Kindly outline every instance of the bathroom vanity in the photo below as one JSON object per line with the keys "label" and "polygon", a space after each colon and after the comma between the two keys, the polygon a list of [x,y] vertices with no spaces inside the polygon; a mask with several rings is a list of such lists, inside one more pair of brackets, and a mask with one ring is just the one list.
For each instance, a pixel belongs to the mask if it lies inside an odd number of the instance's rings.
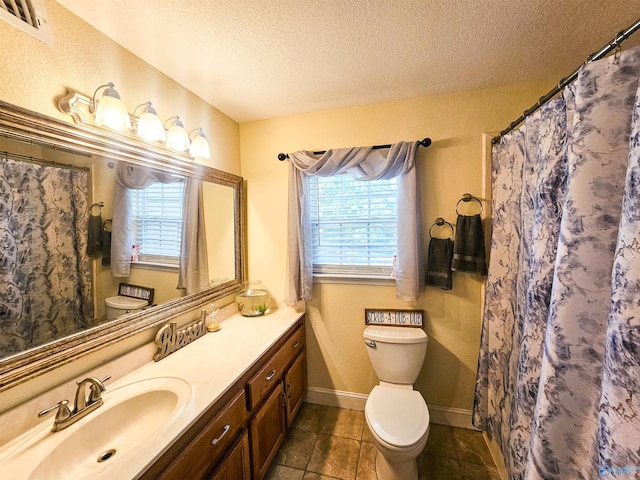
{"label": "bathroom vanity", "polygon": [[[256,358],[252,365],[206,410],[186,432],[176,439],[163,455],[142,475],[141,479],[250,479],[259,480],[263,478],[294,417],[301,405],[306,385],[306,367],[304,317],[300,317],[265,353]],[[269,321],[269,316],[248,321],[258,322]]]}
{"label": "bathroom vanity", "polygon": [[117,359],[95,371],[88,371],[83,377],[98,377],[112,371],[114,378],[105,383],[104,404],[68,427],[53,433],[54,416],[47,417],[0,448],[0,468],[8,478],[41,480],[67,478],[117,479],[247,479],[262,480],[301,404],[306,387],[304,310],[277,305],[265,316],[245,317],[236,312],[235,304],[224,308],[228,317],[220,321],[220,331],[207,334],[157,362],[151,360],[154,345],[147,345],[131,355],[144,358],[138,369],[119,375],[118,371],[134,357]]}

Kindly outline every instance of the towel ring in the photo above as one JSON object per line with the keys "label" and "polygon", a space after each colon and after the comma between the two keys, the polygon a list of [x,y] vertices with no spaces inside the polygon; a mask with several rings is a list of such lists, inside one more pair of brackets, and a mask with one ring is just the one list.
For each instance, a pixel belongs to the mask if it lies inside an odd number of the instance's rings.
{"label": "towel ring", "polygon": [[98,215],[100,215],[102,213],[102,209],[104,206],[104,202],[100,202],[96,203],[93,203],[90,207],[89,211],[90,215],[94,215],[93,212],[94,207],[98,207],[99,209]]}
{"label": "towel ring", "polygon": [[468,202],[474,200],[480,205],[480,210],[479,214],[482,215],[483,211],[483,204],[481,200],[474,196],[468,193],[465,193],[459,201],[457,202],[456,207],[456,212],[459,216],[460,214],[458,208],[461,202]]}
{"label": "towel ring", "polygon": [[449,226],[451,230],[451,234],[450,239],[453,239],[454,233],[454,228],[452,224],[446,221],[441,217],[438,217],[435,221],[431,226],[429,230],[429,234],[430,238],[433,238],[432,231],[433,227],[436,226],[444,226],[445,224]]}

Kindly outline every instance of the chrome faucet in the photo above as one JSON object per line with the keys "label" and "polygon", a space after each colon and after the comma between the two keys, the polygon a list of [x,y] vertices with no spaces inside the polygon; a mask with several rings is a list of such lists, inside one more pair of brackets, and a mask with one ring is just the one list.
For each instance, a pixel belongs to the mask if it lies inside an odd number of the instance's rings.
{"label": "chrome faucet", "polygon": [[[72,412],[68,406],[68,400],[64,400],[53,406],[39,412],[38,417],[40,418],[57,409],[56,415],[52,429],[53,433],[59,431],[68,427],[99,407],[103,404],[102,393],[105,391],[104,382],[111,378],[110,374],[101,380],[94,377],[88,377],[77,382],[77,387],[75,399],[75,405]],[[89,384],[89,392],[87,396],[86,387]]]}

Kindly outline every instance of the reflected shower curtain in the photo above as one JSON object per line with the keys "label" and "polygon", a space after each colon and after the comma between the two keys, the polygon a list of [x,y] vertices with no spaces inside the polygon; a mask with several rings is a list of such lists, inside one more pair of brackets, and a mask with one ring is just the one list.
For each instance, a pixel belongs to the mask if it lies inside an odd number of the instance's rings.
{"label": "reflected shower curtain", "polygon": [[91,266],[87,251],[88,205],[88,172],[16,161],[0,156],[0,358],[55,340],[91,326],[94,314],[91,278]]}
{"label": "reflected shower curtain", "polygon": [[493,152],[493,235],[483,320],[473,424],[490,433],[500,446],[511,479],[553,479],[634,478],[640,475],[640,219],[640,49],[636,48],[583,66],[576,81],[564,91],[563,97],[546,104],[518,130],[504,136]]}

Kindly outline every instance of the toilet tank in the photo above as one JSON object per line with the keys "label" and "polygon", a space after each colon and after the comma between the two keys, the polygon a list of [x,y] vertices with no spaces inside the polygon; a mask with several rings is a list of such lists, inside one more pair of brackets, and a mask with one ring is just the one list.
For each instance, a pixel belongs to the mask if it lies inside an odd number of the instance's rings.
{"label": "toilet tank", "polygon": [[366,328],[363,335],[371,363],[379,380],[391,383],[410,385],[414,384],[421,370],[426,353],[428,337],[422,328],[385,326],[372,325]]}
{"label": "toilet tank", "polygon": [[125,314],[139,311],[148,305],[148,301],[141,299],[118,295],[116,296],[105,298],[106,316],[107,320],[114,319]]}

